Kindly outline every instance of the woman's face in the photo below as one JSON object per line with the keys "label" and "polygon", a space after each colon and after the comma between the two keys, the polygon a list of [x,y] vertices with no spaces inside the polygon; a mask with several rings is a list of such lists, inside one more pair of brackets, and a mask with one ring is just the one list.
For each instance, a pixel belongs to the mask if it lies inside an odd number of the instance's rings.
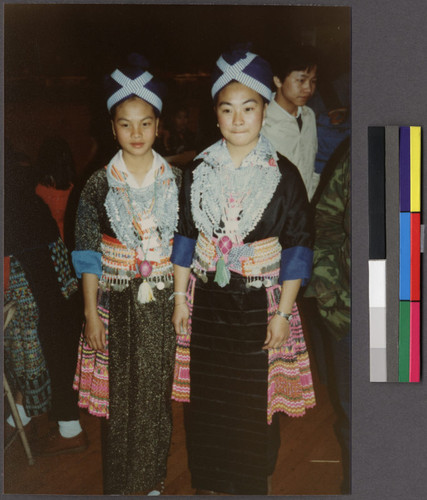
{"label": "woman's face", "polygon": [[260,94],[248,87],[238,82],[231,82],[219,92],[216,107],[215,109],[220,130],[227,143],[229,148],[245,150],[247,154],[256,146],[264,117],[266,106]]}
{"label": "woman's face", "polygon": [[137,97],[133,97],[123,102],[117,106],[112,123],[113,130],[123,151],[124,160],[134,160],[141,159],[151,154],[151,148],[155,140],[158,124],[158,120],[155,115],[153,107],[145,101]]}

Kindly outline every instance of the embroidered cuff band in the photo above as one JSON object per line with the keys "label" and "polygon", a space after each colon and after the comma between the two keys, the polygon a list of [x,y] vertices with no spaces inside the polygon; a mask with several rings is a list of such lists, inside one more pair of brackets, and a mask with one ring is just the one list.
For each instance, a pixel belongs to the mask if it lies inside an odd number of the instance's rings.
{"label": "embroidered cuff band", "polygon": [[90,250],[83,250],[81,251],[72,251],[72,260],[75,271],[78,278],[81,278],[82,273],[96,274],[100,279],[102,275],[101,253]]}
{"label": "embroidered cuff band", "polygon": [[186,237],[175,232],[174,241],[172,253],[171,258],[172,263],[184,267],[189,268],[192,263],[196,244],[196,240]]}
{"label": "embroidered cuff band", "polygon": [[295,246],[282,251],[281,258],[281,262],[279,278],[279,284],[287,280],[302,279],[302,286],[305,286],[310,278],[313,258],[313,252],[310,248],[301,246]]}

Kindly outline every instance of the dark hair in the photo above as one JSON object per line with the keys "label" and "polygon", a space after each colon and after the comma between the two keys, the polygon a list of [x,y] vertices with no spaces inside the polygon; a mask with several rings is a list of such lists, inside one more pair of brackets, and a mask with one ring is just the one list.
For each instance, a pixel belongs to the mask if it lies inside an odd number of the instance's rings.
{"label": "dark hair", "polygon": [[276,51],[272,53],[271,62],[274,76],[277,76],[281,82],[291,73],[294,71],[302,71],[308,69],[310,72],[314,67],[318,65],[319,55],[316,49],[312,46],[296,45],[292,45]]}
{"label": "dark hair", "polygon": [[73,156],[70,148],[66,140],[58,136],[46,137],[39,150],[37,161],[37,165],[39,174],[39,179],[42,184],[48,186],[52,186],[58,189],[63,190],[68,189],[71,184],[75,182],[75,166]]}

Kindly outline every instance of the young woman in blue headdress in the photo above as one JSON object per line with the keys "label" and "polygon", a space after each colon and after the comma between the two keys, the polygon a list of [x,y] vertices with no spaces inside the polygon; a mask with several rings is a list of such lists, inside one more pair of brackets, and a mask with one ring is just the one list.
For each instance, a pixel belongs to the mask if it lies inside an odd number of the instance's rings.
{"label": "young woman in blue headdress", "polygon": [[104,494],[160,493],[166,473],[167,456],[170,444],[172,425],[170,401],[175,349],[175,335],[170,322],[172,303],[169,299],[172,291],[173,271],[170,259],[174,231],[177,223],[178,189],[174,173],[168,163],[151,148],[155,140],[162,103],[162,87],[146,68],[146,60],[134,53],[129,57],[127,66],[115,70],[105,81],[113,133],[121,148],[106,167],[94,173],[83,190],[78,208],[76,230],[76,249],[73,253],[73,262],[78,276],[82,278],[86,322],[80,346],[75,388],[79,390],[79,404],[93,414],[107,418],[104,457]]}
{"label": "young woman in blue headdress", "polygon": [[220,56],[213,74],[212,95],[219,128],[223,138],[197,156],[191,168],[185,170],[180,198],[180,218],[172,256],[175,272],[175,282],[173,322],[178,340],[173,399],[190,402],[185,411],[189,464],[196,493],[265,494],[272,491],[268,484],[275,466],[280,441],[277,412],[299,417],[315,404],[309,361],[295,299],[300,287],[310,276],[312,257],[312,237],[308,202],[303,183],[296,167],[276,152],[268,140],[260,134],[267,104],[271,97],[272,74],[268,63],[260,57],[243,49],[238,49]]}

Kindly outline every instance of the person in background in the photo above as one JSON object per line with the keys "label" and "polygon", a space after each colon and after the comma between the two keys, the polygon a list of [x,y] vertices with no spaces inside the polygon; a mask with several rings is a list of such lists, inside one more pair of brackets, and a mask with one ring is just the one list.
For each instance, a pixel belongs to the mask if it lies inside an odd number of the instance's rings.
{"label": "person in background", "polygon": [[154,145],[154,149],[160,154],[165,157],[170,154],[169,142],[170,132],[167,127],[164,117],[160,115],[159,122],[157,134]]}
{"label": "person in background", "polygon": [[186,151],[195,151],[195,134],[188,128],[189,118],[188,108],[184,104],[175,108],[171,117],[169,128],[170,133],[168,138],[169,154],[172,155],[176,155]]}
{"label": "person in background", "polygon": [[276,150],[296,165],[300,173],[307,191],[308,199],[311,200],[319,182],[319,175],[315,171],[315,161],[317,150],[316,118],[314,112],[306,104],[315,92],[318,68],[318,57],[314,48],[309,46],[289,46],[281,50],[276,51],[272,56],[273,78],[276,91],[268,107],[262,132],[272,143]]}
{"label": "person in background", "polygon": [[120,147],[107,166],[93,173],[82,191],[77,213],[75,249],[72,254],[73,263],[78,277],[82,280],[85,320],[84,330],[81,338],[74,386],[79,392],[79,405],[94,415],[104,417],[103,476],[105,494],[142,494],[159,495],[163,490],[172,430],[171,397],[175,349],[175,335],[170,320],[174,303],[169,300],[173,283],[173,269],[170,257],[178,215],[178,187],[174,172],[167,162],[153,150],[162,104],[163,86],[148,70],[148,62],[139,54],[130,54],[125,64],[106,77],[104,81],[112,131]]}
{"label": "person in background", "polygon": [[[85,432],[80,425],[76,394],[72,387],[81,322],[81,306],[77,292],[77,281],[70,267],[68,251],[60,237],[57,225],[47,206],[35,193],[35,171],[27,160],[12,150],[6,143],[5,160],[5,248],[5,263],[8,268],[8,287],[5,291],[5,301],[14,301],[17,305],[15,314],[5,331],[5,365],[8,378],[15,394],[18,410],[24,426],[29,424],[31,418],[49,411],[49,419],[56,422],[48,434],[40,439],[35,448],[35,454],[47,456],[84,451],[88,446],[88,440]],[[7,420],[8,426],[15,426],[11,416]]]}
{"label": "person in background", "polygon": [[160,125],[159,135],[156,140],[155,146],[159,146],[168,162],[178,167],[183,168],[193,159],[196,153],[196,135],[188,128],[189,116],[188,110],[186,106],[182,104],[172,105],[172,110],[170,118]]}
{"label": "person in background", "polygon": [[315,172],[321,174],[332,155],[343,141],[350,136],[351,128],[351,119],[350,78],[349,69],[344,66],[326,69],[326,61],[322,68],[322,78],[317,87],[314,95],[310,102],[310,106],[316,114],[317,120],[318,151],[316,156],[315,167]]}
{"label": "person in background", "polygon": [[304,185],[295,166],[277,153],[269,141],[260,133],[267,103],[271,97],[271,68],[265,60],[243,48],[238,48],[219,57],[212,78],[212,94],[218,125],[223,138],[198,155],[192,165],[184,170],[180,202],[180,217],[172,255],[175,273],[175,306],[172,318],[178,341],[173,399],[189,402],[185,414],[189,465],[196,494],[266,494],[271,491],[271,476],[274,470],[280,442],[278,411],[293,416],[302,416],[315,402],[308,356],[295,299],[301,284],[309,278],[312,260],[310,211]]}
{"label": "person in background", "polygon": [[61,238],[64,240],[64,232],[65,216],[69,197],[75,183],[75,166],[71,150],[66,140],[61,137],[55,136],[45,138],[41,145],[38,153],[37,164],[39,179],[36,189],[36,194],[42,198],[48,206],[58,226]]}
{"label": "person in background", "polygon": [[350,346],[351,341],[350,326],[350,306],[351,302],[350,281],[350,139],[346,138],[336,150],[322,174],[321,183],[313,201],[315,208],[315,235],[313,273],[304,295],[308,299],[314,300],[320,316],[321,326],[316,331],[321,333],[321,340],[323,349],[321,353],[316,352],[316,348],[319,343],[314,341],[316,359],[322,353],[324,357],[322,365],[328,367],[327,382],[337,413],[335,429],[342,451],[343,475],[342,493],[349,493],[350,479],[349,467],[350,429],[350,385],[351,369]]}

